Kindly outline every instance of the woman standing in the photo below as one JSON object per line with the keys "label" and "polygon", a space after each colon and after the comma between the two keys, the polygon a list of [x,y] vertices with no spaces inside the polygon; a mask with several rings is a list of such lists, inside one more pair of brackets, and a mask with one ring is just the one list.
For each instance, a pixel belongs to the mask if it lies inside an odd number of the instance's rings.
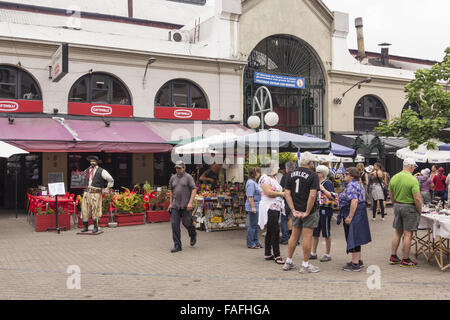
{"label": "woman standing", "polygon": [[384,221],[384,212],[385,214],[384,205],[385,195],[383,189],[385,186],[385,176],[380,163],[376,163],[373,165],[373,169],[370,175],[370,193],[372,200],[372,206],[373,216],[372,220],[375,221],[377,212],[377,205],[379,202],[379,207],[381,211],[382,219],[380,220]]}
{"label": "woman standing", "polygon": [[249,172],[249,178],[246,184],[246,194],[247,198],[245,206],[248,216],[247,243],[247,247],[253,249],[258,249],[263,247],[259,244],[258,236],[258,217],[259,205],[261,198],[261,191],[257,182],[260,176],[260,167],[252,167]]}
{"label": "woman standing", "polygon": [[361,174],[360,177],[360,181],[364,188],[366,193],[366,204],[369,205],[369,202],[368,202],[370,198],[368,191],[369,181],[369,175],[366,171],[364,165],[364,163],[360,162],[358,164],[357,162],[356,168],[358,168]]}
{"label": "woman standing", "polygon": [[346,271],[352,271],[357,272],[361,271],[363,264],[361,257],[361,246],[370,242],[371,242],[371,237],[365,200],[365,192],[362,185],[359,181],[360,173],[358,169],[353,167],[347,169],[344,178],[347,183],[347,187],[339,196],[339,202],[340,212],[338,216],[338,225],[343,218],[344,220],[344,230],[347,243],[346,253],[352,252],[352,261],[342,268]]}
{"label": "woman standing", "polygon": [[432,182],[430,177],[428,175],[428,171],[424,168],[417,177],[420,187],[420,192],[422,196],[423,204],[429,204],[431,201],[431,196],[430,191],[434,186]]}
{"label": "woman standing", "polygon": [[278,173],[279,167],[277,162],[271,161],[270,167],[268,169],[268,173],[263,175],[259,180],[259,184],[263,192],[259,206],[259,217],[258,224],[262,230],[267,223],[267,232],[265,238],[265,260],[274,260],[278,264],[283,264],[285,263],[280,254],[279,240],[280,236],[280,226],[279,224],[280,214],[285,214],[284,209],[284,193],[281,186],[278,182],[275,177]]}

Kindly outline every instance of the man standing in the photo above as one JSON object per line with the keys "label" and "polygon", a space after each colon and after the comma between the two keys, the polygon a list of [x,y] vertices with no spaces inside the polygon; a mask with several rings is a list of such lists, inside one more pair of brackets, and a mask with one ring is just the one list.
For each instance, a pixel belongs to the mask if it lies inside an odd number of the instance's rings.
{"label": "man standing", "polygon": [[[292,213],[289,208],[289,207],[284,199],[285,203],[285,215],[281,215],[280,227],[282,235],[280,240],[280,244],[285,245],[287,245],[290,237],[291,231],[289,228],[289,223],[292,217]],[[286,189],[286,184],[287,178],[289,173],[295,170],[295,165],[293,162],[289,161],[285,163],[285,172],[286,172],[281,179],[280,184],[283,188],[284,189]]]}
{"label": "man standing", "polygon": [[313,231],[318,226],[319,216],[318,205],[316,201],[317,193],[320,188],[318,175],[312,170],[313,166],[314,156],[309,152],[304,152],[301,157],[299,168],[288,174],[286,186],[286,201],[293,214],[293,230],[288,245],[288,257],[282,269],[286,271],[296,267],[292,260],[295,249],[301,235],[303,232],[303,239],[302,243],[303,251],[303,261],[299,273],[315,273],[321,270],[317,267],[313,266],[309,261],[311,252]]}
{"label": "man standing", "polygon": [[85,170],[88,175],[88,186],[83,195],[83,199],[81,207],[84,228],[80,232],[88,232],[88,224],[89,218],[91,215],[94,222],[93,234],[98,232],[98,222],[102,214],[102,189],[107,181],[107,186],[104,192],[109,193],[114,184],[114,181],[111,175],[104,169],[97,165],[101,162],[97,156],[88,156],[87,159],[90,163],[90,167]]}
{"label": "man standing", "polygon": [[183,224],[188,231],[190,238],[190,245],[193,246],[196,244],[196,237],[197,235],[196,230],[193,224],[192,212],[193,208],[193,202],[197,191],[193,177],[185,172],[185,164],[181,161],[177,161],[175,166],[176,170],[176,174],[171,177],[169,182],[170,198],[169,210],[171,218],[174,247],[170,252],[174,253],[182,250],[180,224],[181,219]]}
{"label": "man standing", "polygon": [[[422,198],[420,193],[420,189],[418,181],[412,174],[417,166],[414,160],[410,158],[406,158],[403,163],[403,170],[392,177],[389,186],[389,193],[394,205],[394,216],[393,226],[395,230],[394,236],[392,242],[392,252],[389,260],[390,264],[400,264],[404,267],[414,267],[418,263],[409,259],[409,255],[411,244],[412,232],[417,230],[419,223],[422,210]],[[403,235],[403,260],[398,259],[397,252],[400,242]]]}

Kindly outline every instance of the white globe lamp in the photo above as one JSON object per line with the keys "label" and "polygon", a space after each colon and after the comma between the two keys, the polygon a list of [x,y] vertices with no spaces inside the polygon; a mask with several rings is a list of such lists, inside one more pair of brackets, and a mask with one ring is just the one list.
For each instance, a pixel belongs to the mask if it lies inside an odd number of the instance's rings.
{"label": "white globe lamp", "polygon": [[267,126],[272,127],[278,124],[279,120],[279,117],[277,113],[270,111],[272,112],[269,112],[265,115],[264,120]]}
{"label": "white globe lamp", "polygon": [[259,127],[261,123],[261,121],[259,117],[255,115],[253,115],[249,117],[247,122],[249,127],[253,129],[255,129]]}

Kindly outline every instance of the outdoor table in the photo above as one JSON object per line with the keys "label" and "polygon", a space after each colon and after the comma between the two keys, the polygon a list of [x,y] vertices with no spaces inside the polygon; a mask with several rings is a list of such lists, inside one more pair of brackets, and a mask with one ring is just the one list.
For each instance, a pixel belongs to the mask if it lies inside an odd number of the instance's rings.
{"label": "outdoor table", "polygon": [[421,253],[426,257],[428,262],[431,262],[433,255],[439,267],[442,271],[450,267],[450,262],[445,265],[443,259],[445,254],[448,258],[450,255],[450,247],[449,243],[450,235],[450,216],[434,213],[427,213],[421,215],[419,226],[419,229],[427,229],[427,235],[420,238],[416,235],[416,244],[419,243],[421,246],[419,249],[416,245],[416,256]]}
{"label": "outdoor table", "polygon": [[[34,196],[34,198],[46,204],[46,208],[48,208],[48,206],[54,206],[56,199],[54,196]],[[74,201],[74,199],[72,199],[66,196],[58,196],[58,205],[61,205],[61,207],[67,206],[68,204],[72,204]]]}

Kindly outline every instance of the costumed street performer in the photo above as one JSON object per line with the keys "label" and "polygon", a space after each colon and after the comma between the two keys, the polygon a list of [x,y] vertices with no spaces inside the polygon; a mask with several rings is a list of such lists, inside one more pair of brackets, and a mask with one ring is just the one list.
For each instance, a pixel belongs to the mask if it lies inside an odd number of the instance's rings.
{"label": "costumed street performer", "polygon": [[[111,175],[104,169],[97,165],[102,161],[96,156],[88,156],[87,159],[90,163],[90,167],[84,171],[88,174],[88,186],[83,195],[83,199],[81,207],[84,228],[80,232],[88,232],[88,224],[89,218],[91,215],[94,222],[93,234],[98,232],[98,224],[99,220],[102,215],[102,191],[105,193],[109,193],[114,184],[114,181]],[[105,190],[101,189],[105,186],[105,181],[107,182],[107,186]]]}

